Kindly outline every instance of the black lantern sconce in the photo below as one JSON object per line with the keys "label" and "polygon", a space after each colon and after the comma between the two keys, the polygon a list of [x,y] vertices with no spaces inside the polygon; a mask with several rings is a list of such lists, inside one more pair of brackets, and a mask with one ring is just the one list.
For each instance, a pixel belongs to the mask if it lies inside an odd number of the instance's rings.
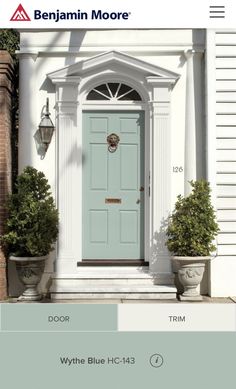
{"label": "black lantern sconce", "polygon": [[42,118],[38,128],[39,130],[41,141],[44,146],[45,150],[45,154],[47,150],[51,141],[53,133],[55,128],[51,119],[50,120],[49,104],[49,100],[47,97],[46,102],[46,109],[43,117]]}

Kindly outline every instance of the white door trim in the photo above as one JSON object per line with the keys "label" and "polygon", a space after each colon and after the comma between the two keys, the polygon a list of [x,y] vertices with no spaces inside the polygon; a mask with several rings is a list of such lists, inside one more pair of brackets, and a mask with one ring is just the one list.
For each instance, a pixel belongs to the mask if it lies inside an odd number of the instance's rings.
{"label": "white door trim", "polygon": [[[105,61],[104,68],[101,72],[101,56],[99,56],[99,66],[96,70],[96,60],[92,61],[93,74],[90,68],[86,74],[85,66],[75,64],[68,68],[49,74],[50,79],[56,84],[57,138],[57,159],[58,171],[57,175],[58,195],[58,203],[60,215],[60,230],[58,252],[55,269],[57,274],[74,274],[78,273],[77,262],[82,260],[82,214],[81,210],[82,196],[82,112],[86,110],[102,110],[106,109],[137,110],[145,110],[145,260],[150,262],[150,271],[159,275],[171,274],[170,258],[164,243],[165,235],[162,229],[162,221],[166,219],[171,209],[171,180],[170,121],[170,100],[172,87],[178,79],[178,75],[156,67],[156,74],[147,75],[148,65],[142,61],[135,59],[135,65],[132,69],[132,61],[128,64],[121,63],[115,54],[107,70]],[[85,102],[86,94],[96,85],[106,80],[127,83],[139,92],[145,103],[122,104],[95,104]],[[149,170],[150,172],[150,198],[149,195]],[[150,69],[154,72],[152,64]],[[125,55],[125,61],[129,60]]]}
{"label": "white door trim", "polygon": [[[150,247],[149,243],[150,239],[150,206],[149,185],[150,163],[150,114],[149,105],[144,103],[140,104],[122,104],[114,109],[114,105],[109,104],[109,105],[102,104],[102,105],[96,103],[92,104],[86,104],[86,101],[82,106],[82,112],[91,111],[116,111],[132,111],[130,110],[139,111],[143,111],[145,116],[144,131],[144,140],[145,144],[144,157],[144,175],[145,179],[144,198],[144,224],[145,222],[144,231],[144,258],[145,262],[149,262],[150,258]],[[80,124],[82,129],[82,114]]]}

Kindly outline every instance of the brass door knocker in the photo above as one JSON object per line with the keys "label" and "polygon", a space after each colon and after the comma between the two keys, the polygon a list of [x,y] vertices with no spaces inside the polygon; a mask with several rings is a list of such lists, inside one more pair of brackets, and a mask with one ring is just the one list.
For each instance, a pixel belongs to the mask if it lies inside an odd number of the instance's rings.
{"label": "brass door knocker", "polygon": [[111,134],[107,137],[108,149],[108,151],[112,153],[116,151],[118,146],[118,144],[120,140],[119,136],[117,134],[113,133]]}

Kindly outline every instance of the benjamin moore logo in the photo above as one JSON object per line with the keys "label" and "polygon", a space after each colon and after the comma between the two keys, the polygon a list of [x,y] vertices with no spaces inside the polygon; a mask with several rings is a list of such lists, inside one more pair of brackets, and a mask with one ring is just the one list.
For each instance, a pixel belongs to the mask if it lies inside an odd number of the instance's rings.
{"label": "benjamin moore logo", "polygon": [[10,21],[31,21],[31,20],[28,15],[27,13],[21,4],[19,4],[19,5],[11,18]]}
{"label": "benjamin moore logo", "polygon": [[[55,22],[58,22],[62,20],[89,20],[87,19],[94,20],[128,20],[131,14],[130,12],[118,11],[114,11],[110,12],[99,9],[97,10],[91,10],[88,12],[84,12],[79,9],[75,10],[71,12],[65,12],[58,9],[53,11],[49,11],[34,9],[33,13],[35,21],[40,20],[51,20]],[[20,3],[10,20],[11,21],[31,21],[31,20],[27,13]]]}
{"label": "benjamin moore logo", "polygon": [[116,11],[110,12],[104,11],[100,9],[98,10],[92,10],[88,13],[89,12],[82,12],[79,8],[77,11],[69,12],[63,12],[58,9],[53,12],[47,12],[39,10],[34,10],[34,20],[53,20],[54,22],[58,22],[61,20],[89,20],[87,19],[94,20],[128,20],[128,19],[131,14],[130,12],[114,12]]}

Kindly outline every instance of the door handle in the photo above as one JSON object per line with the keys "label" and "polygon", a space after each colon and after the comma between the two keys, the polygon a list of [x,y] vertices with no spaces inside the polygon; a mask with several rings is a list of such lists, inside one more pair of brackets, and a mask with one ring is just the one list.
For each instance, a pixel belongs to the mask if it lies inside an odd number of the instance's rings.
{"label": "door handle", "polygon": [[140,192],[144,191],[144,187],[142,185],[139,190]]}
{"label": "door handle", "polygon": [[140,203],[140,199],[137,199],[136,204],[139,204]]}

